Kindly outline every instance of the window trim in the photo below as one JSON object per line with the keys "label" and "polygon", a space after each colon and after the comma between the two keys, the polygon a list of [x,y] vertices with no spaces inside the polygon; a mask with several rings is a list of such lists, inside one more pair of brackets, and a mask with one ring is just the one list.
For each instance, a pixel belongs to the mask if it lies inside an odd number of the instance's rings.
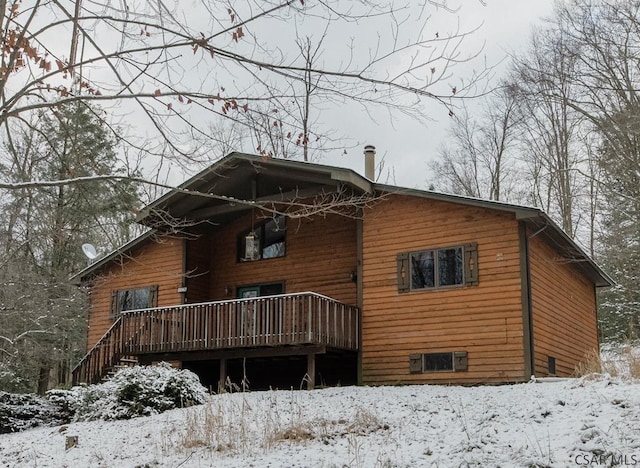
{"label": "window trim", "polygon": [[[248,263],[285,257],[287,252],[287,235],[286,216],[282,215],[271,217],[255,225],[253,229],[248,229],[241,232],[237,237],[237,242],[236,263]],[[266,238],[266,224],[277,219],[281,219],[282,225],[281,229],[284,233],[283,243],[284,245],[284,251],[282,255],[263,258],[265,247],[264,243]],[[245,250],[245,243],[244,239],[252,232],[255,232],[258,238],[259,243],[260,257],[254,260],[244,258]]]}
{"label": "window trim", "polygon": [[138,309],[119,310],[120,305],[118,299],[119,293],[124,292],[131,292],[141,290],[149,290],[150,305],[145,308],[153,308],[157,307],[158,301],[158,295],[159,285],[151,285],[149,286],[144,286],[126,289],[112,290],[111,296],[110,313],[110,319],[115,320],[124,312],[126,312],[129,310],[136,310]]}
{"label": "window trim", "polygon": [[[467,244],[461,244],[402,252],[397,254],[397,269],[398,293],[418,292],[453,289],[462,287],[478,285],[478,254],[477,243],[469,243]],[[449,285],[438,285],[439,278],[438,271],[438,252],[442,250],[449,250],[462,248],[462,283]],[[433,252],[434,264],[434,282],[436,284],[432,287],[412,288],[412,270],[413,268],[411,260],[413,254],[421,253],[424,252]]]}

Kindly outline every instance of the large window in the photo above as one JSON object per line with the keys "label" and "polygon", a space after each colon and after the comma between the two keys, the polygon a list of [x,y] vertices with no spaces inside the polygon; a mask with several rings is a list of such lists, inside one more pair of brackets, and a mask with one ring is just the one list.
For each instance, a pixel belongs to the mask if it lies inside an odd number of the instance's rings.
{"label": "large window", "polygon": [[424,250],[398,254],[398,288],[399,292],[442,288],[478,284],[477,267],[477,244],[468,244],[468,245]]}
{"label": "large window", "polygon": [[124,311],[151,308],[157,306],[157,296],[158,286],[151,286],[147,287],[113,291],[111,303],[111,317],[115,318]]}
{"label": "large window", "polygon": [[[286,228],[284,216],[275,216],[255,227],[253,231],[249,230],[241,234],[238,238],[238,260],[242,262],[281,257],[285,255],[285,248]],[[249,252],[247,250],[247,237],[250,233],[254,234],[256,248]]]}

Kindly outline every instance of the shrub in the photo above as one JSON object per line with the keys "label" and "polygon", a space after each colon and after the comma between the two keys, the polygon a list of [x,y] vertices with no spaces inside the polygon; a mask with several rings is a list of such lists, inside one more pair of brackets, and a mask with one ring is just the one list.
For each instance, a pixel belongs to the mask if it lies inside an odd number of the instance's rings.
{"label": "shrub", "polygon": [[59,410],[57,406],[52,404],[44,398],[38,396],[33,394],[13,394],[4,392],[0,392],[0,434],[16,432],[35,427],[44,425],[45,426],[59,425],[65,422],[65,417]]}
{"label": "shrub", "polygon": [[72,415],[71,419],[75,421],[126,419],[138,416],[160,413],[171,409],[204,403],[207,397],[207,391],[200,383],[197,376],[188,370],[176,370],[164,362],[157,366],[123,368],[105,383],[83,387],[79,386],[68,390],[56,390],[48,392],[49,399],[59,407],[62,413]]}

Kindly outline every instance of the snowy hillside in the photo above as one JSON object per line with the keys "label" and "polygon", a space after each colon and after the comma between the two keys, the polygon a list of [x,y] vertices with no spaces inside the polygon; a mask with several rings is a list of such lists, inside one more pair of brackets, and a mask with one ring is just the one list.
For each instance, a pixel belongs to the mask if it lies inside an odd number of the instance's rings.
{"label": "snowy hillside", "polygon": [[[640,465],[640,383],[622,382],[606,376],[571,380],[538,382],[509,386],[464,388],[439,386],[369,387],[349,387],[307,391],[278,391],[216,395],[205,405],[127,421],[74,423],[60,428],[44,428],[0,436],[0,465],[11,467],[74,467],[91,466],[114,467],[204,467],[209,466],[242,467],[250,466],[293,467],[480,466],[485,467],[610,466],[612,461]],[[79,445],[65,451],[65,436],[79,435]]]}

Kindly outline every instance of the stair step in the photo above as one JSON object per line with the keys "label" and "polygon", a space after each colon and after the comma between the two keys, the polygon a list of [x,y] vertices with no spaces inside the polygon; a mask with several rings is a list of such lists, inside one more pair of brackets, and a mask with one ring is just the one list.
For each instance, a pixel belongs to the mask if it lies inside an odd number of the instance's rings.
{"label": "stair step", "polygon": [[120,361],[122,363],[128,363],[137,364],[138,362],[138,360],[137,359],[121,358]]}

